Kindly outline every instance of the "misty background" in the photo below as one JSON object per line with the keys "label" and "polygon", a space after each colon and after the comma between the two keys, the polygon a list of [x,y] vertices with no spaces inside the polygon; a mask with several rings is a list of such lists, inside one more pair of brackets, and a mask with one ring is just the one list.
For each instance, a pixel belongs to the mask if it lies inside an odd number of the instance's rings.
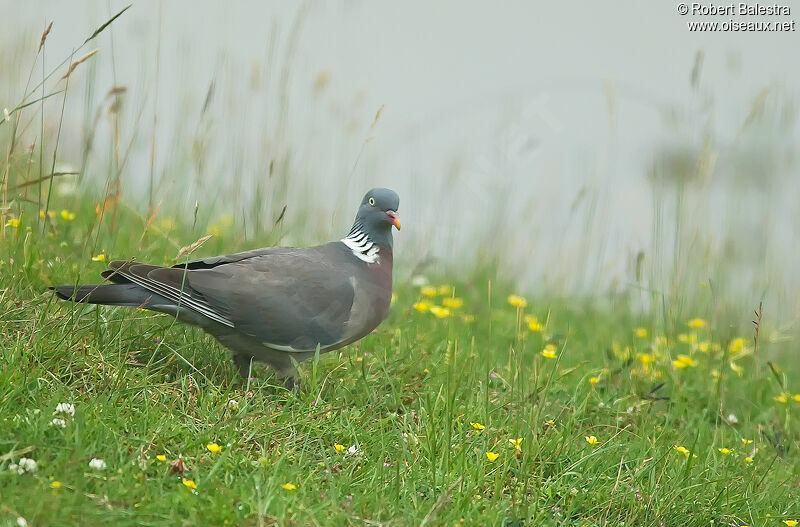
{"label": "misty background", "polygon": [[[70,77],[56,169],[83,171],[83,176],[59,179],[62,195],[83,191],[102,193],[111,173],[119,169],[124,199],[143,213],[161,204],[159,215],[191,219],[196,204],[205,219],[233,216],[240,242],[270,231],[286,206],[278,242],[285,245],[319,243],[344,236],[364,191],[384,185],[400,193],[403,230],[394,237],[399,281],[417,272],[446,274],[488,263],[525,292],[575,295],[630,294],[646,308],[661,297],[680,304],[684,296],[728,301],[745,319],[761,299],[771,318],[791,325],[800,313],[798,298],[800,195],[798,156],[798,95],[800,88],[800,36],[796,33],[689,33],[685,22],[705,18],[678,15],[675,2],[503,2],[344,2],[137,2],[94,41],[74,53],[74,59],[96,47],[100,50]],[[47,72],[59,63],[127,2],[1,1],[3,13],[15,13],[0,36],[0,106],[13,108],[22,98],[43,28],[55,21],[43,55]],[[54,145],[63,101],[54,96],[44,103],[45,136]],[[27,133],[37,136],[39,114],[30,113]],[[45,93],[64,86],[58,75],[45,82]],[[32,84],[41,80],[41,62],[36,62]],[[785,21],[786,17],[751,17],[755,20]]]}

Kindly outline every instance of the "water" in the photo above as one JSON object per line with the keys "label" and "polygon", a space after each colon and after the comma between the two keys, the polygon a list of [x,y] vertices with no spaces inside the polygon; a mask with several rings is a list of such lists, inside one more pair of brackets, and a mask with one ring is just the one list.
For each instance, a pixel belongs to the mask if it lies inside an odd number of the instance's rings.
{"label": "water", "polygon": [[[154,179],[170,213],[190,216],[195,202],[253,220],[252,200],[263,201],[262,228],[267,228],[285,204],[290,228],[283,243],[315,242],[345,234],[360,195],[371,186],[388,186],[400,192],[404,230],[395,238],[406,278],[424,257],[437,258],[431,272],[453,269],[488,255],[498,258],[505,275],[518,281],[522,290],[587,293],[624,288],[636,281],[636,258],[643,252],[645,269],[639,286],[669,293],[674,283],[697,293],[710,278],[724,281],[726,295],[747,309],[764,296],[775,317],[789,321],[797,315],[798,224],[800,220],[797,152],[800,45],[799,34],[689,33],[685,22],[705,18],[678,16],[675,3],[509,2],[498,5],[474,2],[403,3],[346,1],[325,3],[185,1],[137,3],[95,42],[101,51],[71,79],[60,159],[64,165],[79,166],[82,132],[112,85],[126,86],[119,144],[132,147],[122,177],[127,198],[147,207],[153,139],[156,145]],[[22,73],[0,84],[5,107],[18,100],[41,30],[50,19],[56,21],[46,49],[46,64],[54,66],[125,2],[5,2],[2,11],[19,13],[2,38],[3,64],[16,60]],[[87,185],[107,179],[112,119],[103,115],[86,172]],[[46,107],[47,117],[56,120],[60,103],[54,98]]]}

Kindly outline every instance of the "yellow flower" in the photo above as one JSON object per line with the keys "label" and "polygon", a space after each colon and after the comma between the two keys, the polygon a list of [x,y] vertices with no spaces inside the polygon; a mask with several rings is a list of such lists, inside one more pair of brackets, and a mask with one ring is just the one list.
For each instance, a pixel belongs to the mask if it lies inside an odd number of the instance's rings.
{"label": "yellow flower", "polygon": [[528,315],[524,318],[530,330],[536,332],[540,332],[543,330],[543,326],[535,316]]}
{"label": "yellow flower", "polygon": [[448,298],[450,297],[442,299],[442,303],[445,307],[450,308],[456,309],[462,307],[463,303],[463,299],[459,298]]}
{"label": "yellow flower", "polygon": [[730,342],[728,346],[728,350],[730,354],[735,354],[739,353],[744,349],[745,343],[745,339],[741,338],[735,338]]}
{"label": "yellow flower", "polygon": [[631,351],[629,345],[624,348],[614,341],[612,344],[612,351],[615,356],[619,359],[624,361],[629,359],[631,355]]}
{"label": "yellow flower", "polygon": [[106,259],[106,255],[103,253],[100,254],[91,258],[92,261],[100,262],[104,262]]}
{"label": "yellow flower", "polygon": [[711,346],[710,342],[706,341],[701,341],[703,342],[698,343],[698,350],[702,352],[707,353],[709,350]]}
{"label": "yellow flower", "polygon": [[7,227],[13,227],[17,228],[20,224],[20,220],[16,218],[10,218],[5,225]]}
{"label": "yellow flower", "polygon": [[744,438],[741,438],[741,442],[745,445],[754,443],[753,442],[753,440]]}
{"label": "yellow flower", "polygon": [[392,293],[390,301],[391,304],[394,304],[396,302],[397,296],[395,293]]}
{"label": "yellow flower", "polygon": [[50,486],[54,489],[58,489],[61,488],[62,485],[60,481],[53,481]]}
{"label": "yellow flower", "polygon": [[755,460],[751,457],[745,457],[744,461],[748,464],[753,462]]}
{"label": "yellow flower", "polygon": [[429,303],[425,302],[418,302],[413,305],[413,306],[417,311],[422,312],[427,311],[431,306]]}
{"label": "yellow flower", "polygon": [[707,322],[703,319],[697,318],[695,318],[688,321],[687,325],[692,328],[702,328],[707,327]]}
{"label": "yellow flower", "polygon": [[164,231],[169,231],[174,230],[177,226],[176,222],[175,222],[174,218],[168,217],[160,220],[157,224],[158,228]]}
{"label": "yellow flower", "polygon": [[794,401],[799,402],[800,402],[800,394],[796,394],[792,397]]}
{"label": "yellow flower", "polygon": [[648,332],[646,328],[637,328],[635,331],[635,335],[640,338],[645,338],[648,336]]}
{"label": "yellow flower", "polygon": [[516,295],[510,295],[507,299],[508,303],[515,307],[519,308],[523,308],[528,305],[527,301],[524,297]]}
{"label": "yellow flower", "polygon": [[798,521],[794,520],[783,520],[783,523],[787,525],[789,527],[794,527],[798,525]]}
{"label": "yellow flower", "polygon": [[166,455],[162,454],[156,456],[156,459],[162,462],[167,460]]}
{"label": "yellow flower", "polygon": [[722,448],[718,448],[718,451],[725,455],[729,455],[732,454],[732,450],[724,447]]}
{"label": "yellow flower", "polygon": [[556,347],[553,343],[548,343],[540,353],[543,357],[551,359],[557,358]]}
{"label": "yellow flower", "polygon": [[682,333],[677,336],[679,342],[685,343],[689,342],[689,335]]}
{"label": "yellow flower", "polygon": [[678,452],[683,455],[687,458],[690,456],[691,452],[686,448],[684,446],[674,445],[674,449]]}
{"label": "yellow flower", "polygon": [[654,359],[653,355],[649,354],[637,353],[636,355],[636,359],[643,365],[648,365],[654,361]]}
{"label": "yellow flower", "polygon": [[61,211],[60,215],[63,221],[71,221],[75,219],[76,218],[76,214],[65,209]]}
{"label": "yellow flower", "polygon": [[192,489],[196,489],[197,488],[197,484],[192,480],[184,478],[182,478],[182,484],[188,488]]}
{"label": "yellow flower", "polygon": [[425,286],[421,288],[421,294],[425,296],[431,298],[437,295],[437,290],[435,287],[429,286]]}
{"label": "yellow flower", "polygon": [[443,285],[439,286],[437,291],[438,295],[442,296],[446,296],[451,294],[452,292],[452,287],[449,285]]}
{"label": "yellow flower", "polygon": [[595,385],[599,382],[599,378],[597,377],[591,377],[589,380],[590,384]]}
{"label": "yellow flower", "polygon": [[282,484],[282,488],[288,491],[293,491],[297,489],[297,486],[291,483],[287,483],[283,485]]}
{"label": "yellow flower", "polygon": [[450,316],[450,310],[446,308],[434,305],[429,308],[430,312],[438,318],[444,318]]}
{"label": "yellow flower", "polygon": [[345,450],[345,446],[337,443],[338,444],[334,444],[334,448],[338,454]]}
{"label": "yellow flower", "polygon": [[734,362],[732,360],[730,363],[730,368],[740,377],[742,377],[745,369]]}
{"label": "yellow flower", "polygon": [[679,354],[677,360],[672,360],[673,364],[676,368],[681,369],[692,366],[696,366],[696,362],[690,357],[686,355]]}
{"label": "yellow flower", "polygon": [[788,395],[784,393],[780,394],[772,399],[774,400],[781,403],[787,403],[788,401]]}
{"label": "yellow flower", "polygon": [[478,422],[471,422],[470,424],[472,425],[473,429],[479,432],[484,430],[485,428],[486,427],[482,424]]}
{"label": "yellow flower", "polygon": [[208,445],[207,443],[207,448],[210,452],[215,454],[221,452],[224,448],[216,443],[209,443]]}
{"label": "yellow flower", "polygon": [[596,445],[601,443],[596,436],[592,435],[590,436],[585,436],[585,441],[591,445]]}
{"label": "yellow flower", "polygon": [[485,454],[487,458],[490,462],[494,462],[499,456],[499,454],[490,451]]}
{"label": "yellow flower", "polygon": [[516,439],[510,438],[509,441],[516,449],[517,451],[521,451],[521,442],[522,442],[524,438],[518,438]]}

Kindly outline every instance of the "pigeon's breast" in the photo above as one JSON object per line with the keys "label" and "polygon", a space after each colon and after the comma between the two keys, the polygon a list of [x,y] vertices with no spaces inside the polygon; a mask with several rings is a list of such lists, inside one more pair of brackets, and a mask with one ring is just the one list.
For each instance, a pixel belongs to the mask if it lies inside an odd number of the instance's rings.
{"label": "pigeon's breast", "polygon": [[352,308],[349,319],[346,324],[344,340],[348,342],[352,342],[368,334],[378,326],[387,317],[391,300],[391,288],[387,289],[372,280],[366,280],[360,281],[356,278],[352,278],[355,294]]}

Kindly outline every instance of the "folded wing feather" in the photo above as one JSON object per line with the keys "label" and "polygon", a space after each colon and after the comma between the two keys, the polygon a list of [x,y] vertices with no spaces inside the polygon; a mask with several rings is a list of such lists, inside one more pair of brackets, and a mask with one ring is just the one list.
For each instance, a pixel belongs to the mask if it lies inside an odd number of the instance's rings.
{"label": "folded wing feather", "polygon": [[353,307],[355,282],[347,270],[309,249],[270,248],[191,262],[170,268],[124,261],[113,261],[103,276],[115,283],[133,283],[168,299],[182,308],[189,309],[223,325],[233,328],[259,340],[268,346],[295,351],[313,351],[318,344],[324,347],[344,341],[350,335],[344,334]]}

